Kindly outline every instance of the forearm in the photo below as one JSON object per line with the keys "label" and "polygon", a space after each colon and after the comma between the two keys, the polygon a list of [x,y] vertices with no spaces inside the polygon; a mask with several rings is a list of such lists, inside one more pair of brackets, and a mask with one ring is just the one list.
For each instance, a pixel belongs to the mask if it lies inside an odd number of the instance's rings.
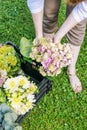
{"label": "forearm", "polygon": [[32,16],[35,28],[36,33],[36,37],[39,38],[40,38],[44,35],[43,34],[42,22],[43,20],[43,10],[39,12],[34,14],[33,12]]}
{"label": "forearm", "polygon": [[72,12],[66,20],[59,30],[56,34],[54,38],[54,42],[60,42],[61,40],[67,32],[73,28],[76,24],[87,18],[87,0],[84,1],[80,3],[74,8]]}
{"label": "forearm", "polygon": [[27,0],[27,3],[32,15],[33,20],[36,33],[36,36],[37,38],[41,38],[43,35],[42,23],[43,19],[43,12],[44,4],[44,0]]}
{"label": "forearm", "polygon": [[70,30],[78,23],[75,18],[74,18],[72,14],[69,15],[69,16],[60,28],[58,32],[56,33],[54,38],[54,42],[60,42],[61,40],[69,30]]}

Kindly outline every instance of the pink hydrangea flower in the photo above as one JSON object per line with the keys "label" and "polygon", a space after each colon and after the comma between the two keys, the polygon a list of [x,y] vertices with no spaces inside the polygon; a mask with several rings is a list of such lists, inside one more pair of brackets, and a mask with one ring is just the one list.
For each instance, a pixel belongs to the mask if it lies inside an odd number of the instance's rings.
{"label": "pink hydrangea flower", "polygon": [[[42,68],[41,70],[41,66],[40,68],[40,71],[42,75],[54,76],[60,73],[61,72],[61,68],[64,67],[68,66],[71,62],[70,63],[72,56],[71,58],[72,53],[71,55],[71,50],[69,49],[71,49],[69,45],[67,44],[63,44],[59,43],[57,44],[51,43],[44,38],[40,39],[40,40],[39,44],[38,44],[34,46],[33,47],[37,49],[38,53],[37,53],[32,52],[32,54],[34,53],[34,57],[33,59],[37,61],[38,63],[38,61],[41,62],[43,70]],[[38,55],[40,56],[40,60],[38,60]]]}

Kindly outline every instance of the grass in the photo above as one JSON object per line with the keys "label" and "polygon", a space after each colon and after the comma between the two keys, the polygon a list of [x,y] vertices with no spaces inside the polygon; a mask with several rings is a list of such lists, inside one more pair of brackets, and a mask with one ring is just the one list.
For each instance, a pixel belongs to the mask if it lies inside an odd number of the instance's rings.
{"label": "grass", "polygon": [[[87,32],[82,45],[77,64],[78,75],[83,85],[83,91],[79,94],[75,94],[72,90],[66,72],[66,68],[64,68],[61,74],[56,77],[53,78],[53,84],[52,89],[38,104],[32,111],[21,123],[23,130],[86,130],[87,128]],[[19,45],[21,37],[25,36],[23,37],[34,39],[35,37],[35,33],[32,18],[27,6],[26,1],[20,0],[0,0],[0,43],[3,43],[7,41],[11,41]],[[62,24],[65,18],[65,5],[63,1],[62,3],[59,18],[59,26]]]}

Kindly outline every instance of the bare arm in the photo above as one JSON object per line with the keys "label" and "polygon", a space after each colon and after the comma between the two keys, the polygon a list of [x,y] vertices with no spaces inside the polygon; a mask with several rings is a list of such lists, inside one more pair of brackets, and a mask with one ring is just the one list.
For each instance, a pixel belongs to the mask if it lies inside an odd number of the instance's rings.
{"label": "bare arm", "polygon": [[44,4],[44,0],[27,0],[27,3],[32,15],[33,20],[35,29],[36,35],[37,38],[41,38],[43,35],[42,23],[43,19],[43,10]]}
{"label": "bare arm", "polygon": [[43,11],[33,14],[35,13],[32,13],[32,16],[35,28],[36,34],[37,39],[38,38],[41,38],[43,35],[42,23],[43,19]]}
{"label": "bare arm", "polygon": [[73,16],[74,15],[70,14],[64,23],[59,30],[56,34],[55,33],[54,40],[55,44],[56,42],[60,42],[61,40],[67,32],[73,28],[78,22],[76,20]]}
{"label": "bare arm", "polygon": [[82,21],[82,20],[87,19],[87,0],[86,0],[82,2],[81,2],[74,8],[72,12],[66,20],[59,30],[55,35],[54,40],[54,42],[60,42],[61,40],[68,31],[72,29],[75,25]]}

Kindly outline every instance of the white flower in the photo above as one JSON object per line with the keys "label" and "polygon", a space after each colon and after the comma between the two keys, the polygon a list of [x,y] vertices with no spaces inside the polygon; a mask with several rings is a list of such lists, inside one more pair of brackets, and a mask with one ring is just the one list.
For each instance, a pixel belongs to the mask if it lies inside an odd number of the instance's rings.
{"label": "white flower", "polygon": [[7,78],[7,71],[5,70],[0,70],[0,76],[4,78]]}
{"label": "white flower", "polygon": [[3,87],[7,89],[11,92],[13,92],[17,90],[19,85],[18,79],[17,81],[16,78],[8,78],[3,86]]}
{"label": "white flower", "polygon": [[26,105],[28,109],[32,109],[34,105],[33,102],[29,101],[27,101]]}
{"label": "white flower", "polygon": [[22,93],[24,92],[24,89],[20,88],[19,88],[16,90]]}
{"label": "white flower", "polygon": [[20,103],[22,100],[22,96],[17,97],[19,96],[14,96],[11,98],[11,102],[16,105],[20,104]]}
{"label": "white flower", "polygon": [[24,90],[25,89],[30,88],[30,81],[27,82],[27,83],[23,85]]}
{"label": "white flower", "polygon": [[22,98],[26,98],[27,97],[27,93],[23,93],[22,96]]}
{"label": "white flower", "polygon": [[28,94],[27,96],[27,100],[32,101],[30,102],[35,102],[35,96],[32,94]]}
{"label": "white flower", "polygon": [[19,82],[20,86],[25,86],[23,85],[27,84],[28,80],[27,77],[21,75],[17,77],[17,78]]}
{"label": "white flower", "polygon": [[28,78],[24,76],[18,76],[14,78],[11,78],[7,79],[4,85],[5,90],[7,95],[8,102],[9,102],[12,108],[18,115],[22,115],[29,111],[29,109],[32,109],[34,105],[35,100],[35,96],[30,93],[34,93],[37,88],[35,84],[35,83],[28,81]]}

